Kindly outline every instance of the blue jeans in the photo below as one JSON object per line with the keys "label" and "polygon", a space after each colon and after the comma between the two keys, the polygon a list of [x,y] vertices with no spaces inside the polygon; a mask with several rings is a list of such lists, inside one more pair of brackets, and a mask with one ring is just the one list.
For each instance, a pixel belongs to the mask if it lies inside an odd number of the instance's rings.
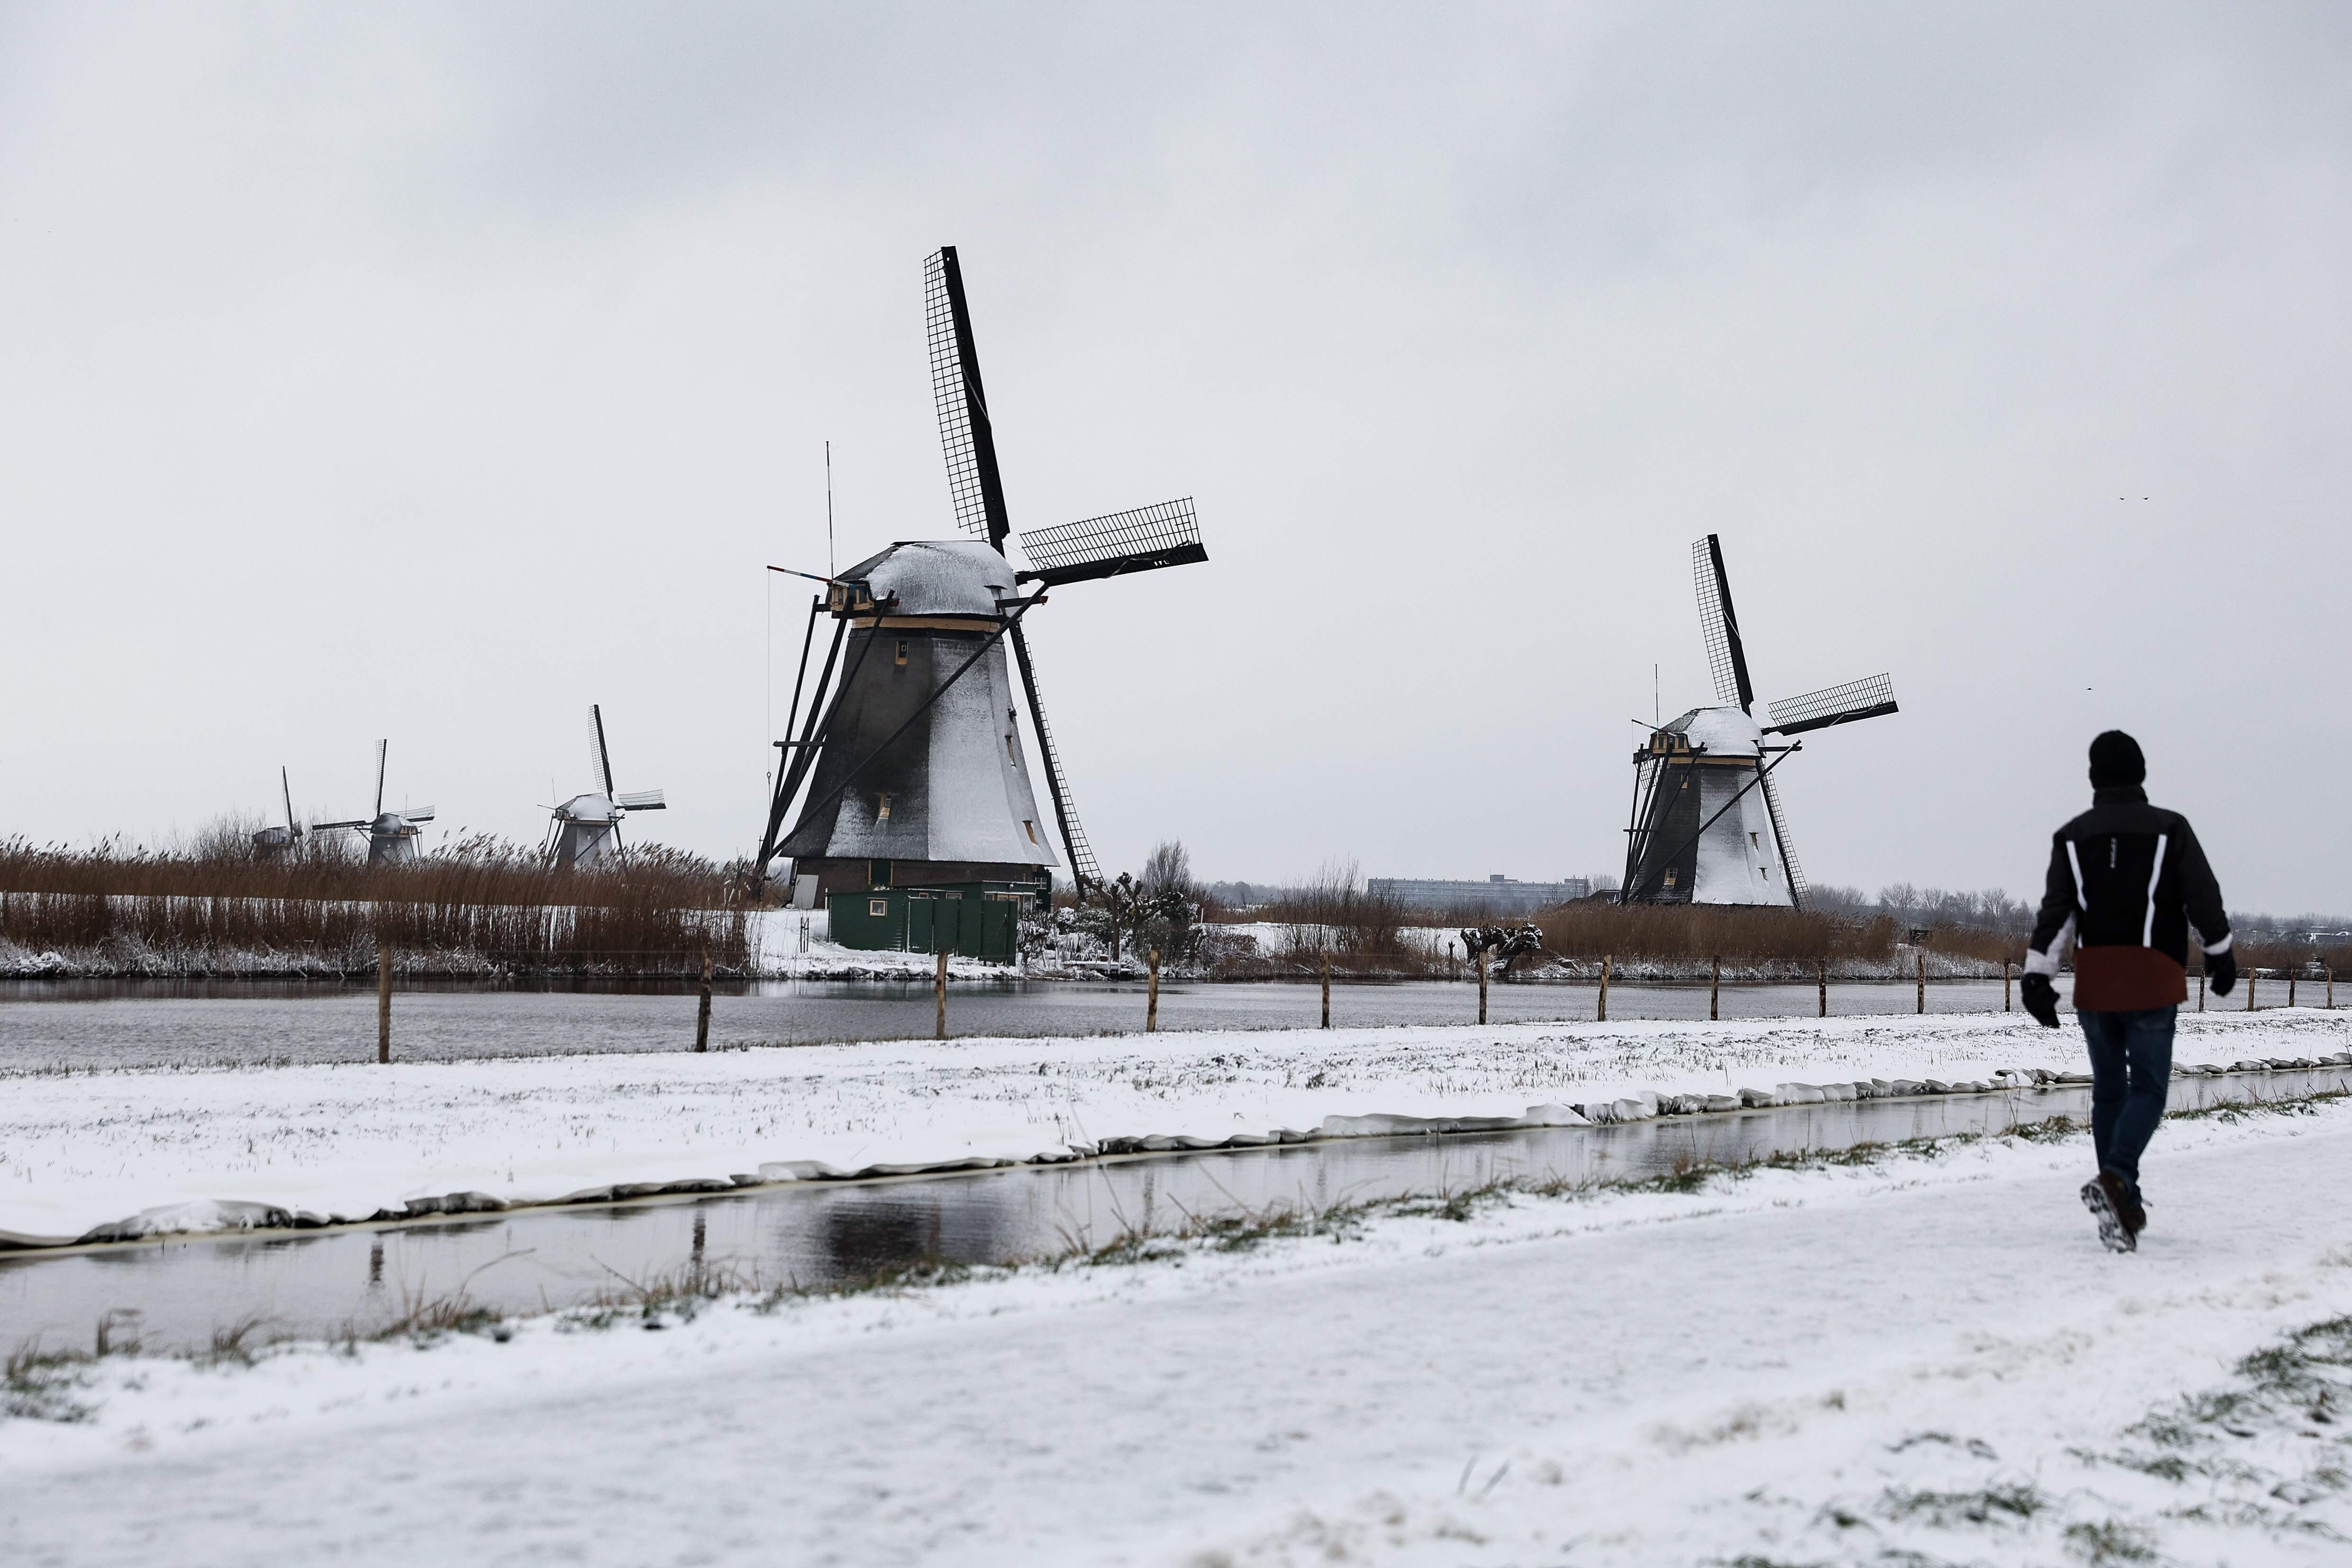
{"label": "blue jeans", "polygon": [[2101,1167],[2121,1175],[2137,1197],[2139,1158],[2161,1120],[2167,1100],[2176,1021],[2175,1006],[2135,1011],[2078,1012],[2093,1070],[2093,1128],[2095,1153]]}

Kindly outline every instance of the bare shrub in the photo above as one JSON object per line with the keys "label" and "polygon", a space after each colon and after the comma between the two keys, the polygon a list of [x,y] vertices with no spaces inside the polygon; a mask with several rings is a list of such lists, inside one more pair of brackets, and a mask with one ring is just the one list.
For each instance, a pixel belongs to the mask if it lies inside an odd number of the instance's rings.
{"label": "bare shrub", "polygon": [[1420,972],[1424,963],[1400,937],[1407,914],[1402,903],[1390,895],[1371,893],[1364,887],[1356,861],[1327,862],[1307,883],[1285,890],[1282,897],[1261,909],[1259,918],[1286,927],[1281,962],[1318,966],[1327,957],[1336,967],[1356,972]]}

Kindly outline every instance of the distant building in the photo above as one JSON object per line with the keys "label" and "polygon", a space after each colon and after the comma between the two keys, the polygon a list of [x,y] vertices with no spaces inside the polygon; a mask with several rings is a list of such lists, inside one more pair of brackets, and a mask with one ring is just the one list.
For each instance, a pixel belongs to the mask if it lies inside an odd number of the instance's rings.
{"label": "distant building", "polygon": [[1550,882],[1524,882],[1496,873],[1483,880],[1369,878],[1367,887],[1372,896],[1391,898],[1407,908],[1425,910],[1475,910],[1496,914],[1519,914],[1591,896],[1592,889],[1589,877],[1572,877]]}

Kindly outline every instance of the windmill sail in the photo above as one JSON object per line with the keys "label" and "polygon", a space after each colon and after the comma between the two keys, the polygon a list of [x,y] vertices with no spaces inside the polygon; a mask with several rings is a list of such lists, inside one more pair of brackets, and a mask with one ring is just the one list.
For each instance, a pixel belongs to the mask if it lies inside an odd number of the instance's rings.
{"label": "windmill sail", "polygon": [[948,245],[929,258],[926,265],[926,304],[929,349],[936,404],[951,496],[960,528],[1002,551],[1009,525],[989,412],[980,374],[956,249]]}
{"label": "windmill sail", "polygon": [[593,754],[592,761],[597,779],[601,781],[604,792],[610,798],[615,792],[600,705],[592,704]]}
{"label": "windmill sail", "polygon": [[1778,847],[1780,859],[1785,873],[1792,907],[1801,910],[1806,909],[1810,889],[1790,842],[1776,782],[1768,773],[1760,779],[1760,785]]}
{"label": "windmill sail", "polygon": [[1034,568],[1020,574],[1022,580],[1039,581],[1050,586],[1207,561],[1191,497],[1143,508],[1024,532],[1020,542]]}
{"label": "windmill sail", "polygon": [[1041,757],[1046,772],[1046,780],[1078,892],[1082,898],[1093,888],[1103,885],[1099,868],[1075,809],[1043,706],[1031,653],[1023,628],[1016,624],[1012,627],[1011,637],[1027,695]]}
{"label": "windmill sail", "polygon": [[1764,728],[1784,734],[1794,734],[1898,712],[1889,674],[1882,674],[1772,702],[1769,709],[1769,722]]}
{"label": "windmill sail", "polygon": [[1753,706],[1753,692],[1717,536],[1712,533],[1693,545],[1695,584],[1696,589],[1706,651],[1718,700],[1748,712]]}

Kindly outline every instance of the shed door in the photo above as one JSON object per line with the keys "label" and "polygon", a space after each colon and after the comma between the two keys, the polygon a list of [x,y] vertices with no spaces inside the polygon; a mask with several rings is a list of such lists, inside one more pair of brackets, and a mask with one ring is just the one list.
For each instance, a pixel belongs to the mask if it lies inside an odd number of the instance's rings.
{"label": "shed door", "polygon": [[929,895],[912,891],[907,895],[908,920],[907,933],[907,952],[926,952],[934,951],[935,922],[933,917],[935,906]]}

